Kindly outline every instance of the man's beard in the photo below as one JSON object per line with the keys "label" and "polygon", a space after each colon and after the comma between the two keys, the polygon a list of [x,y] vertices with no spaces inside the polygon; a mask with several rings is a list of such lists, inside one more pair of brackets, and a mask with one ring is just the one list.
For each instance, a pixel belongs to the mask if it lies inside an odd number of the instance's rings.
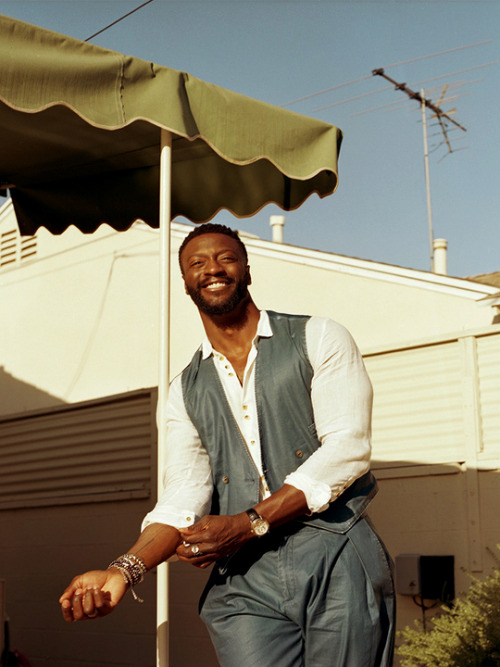
{"label": "man's beard", "polygon": [[200,288],[187,286],[186,287],[188,293],[199,310],[205,314],[210,315],[224,315],[234,310],[248,294],[248,284],[246,279],[242,279],[236,283],[236,288],[230,297],[224,302],[217,304],[213,304],[207,301],[203,296]]}

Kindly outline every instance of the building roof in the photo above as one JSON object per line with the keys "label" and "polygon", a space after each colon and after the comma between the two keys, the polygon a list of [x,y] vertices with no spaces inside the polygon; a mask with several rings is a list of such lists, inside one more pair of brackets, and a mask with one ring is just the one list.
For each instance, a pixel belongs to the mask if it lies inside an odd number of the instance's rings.
{"label": "building roof", "polygon": [[471,276],[467,279],[484,284],[500,287],[500,270],[492,273],[482,274],[475,276]]}
{"label": "building roof", "polygon": [[[473,300],[485,300],[497,292],[500,285],[500,271],[498,274],[499,282],[495,284],[489,280],[479,280],[482,276],[461,278],[364,259],[356,258],[319,250],[315,250],[262,239],[245,231],[242,235],[246,246],[257,254],[276,258],[283,261],[304,264],[322,269],[405,285],[467,298]],[[9,225],[16,221],[11,200],[7,200],[0,208],[0,226],[8,221]],[[180,238],[185,236],[194,226],[189,224],[173,221],[171,225],[171,232]],[[109,229],[105,224],[98,229],[104,234],[110,233],[115,234],[120,233]],[[135,225],[139,228],[144,227],[151,233],[159,232],[138,221]],[[77,244],[81,248],[81,239],[68,240],[69,245]],[[61,238],[57,238],[57,248],[61,251]],[[42,248],[36,254],[39,259],[43,253]],[[16,256],[22,257],[19,251]],[[484,274],[490,276],[496,274]]]}

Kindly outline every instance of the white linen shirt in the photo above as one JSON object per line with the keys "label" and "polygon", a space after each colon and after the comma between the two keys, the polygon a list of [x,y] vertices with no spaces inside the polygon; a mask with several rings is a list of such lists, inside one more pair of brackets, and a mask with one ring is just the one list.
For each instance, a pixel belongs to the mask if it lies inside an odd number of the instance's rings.
{"label": "white linen shirt", "polygon": [[[311,396],[317,433],[321,446],[294,472],[288,475],[283,482],[304,491],[310,513],[322,511],[354,481],[369,470],[370,456],[372,389],[360,352],[348,331],[336,322],[325,318],[311,317],[306,324],[306,342],[309,359],[313,369]],[[182,395],[181,374],[171,384],[165,415],[158,416],[167,420],[167,452],[163,480],[165,490],[153,510],[145,517],[142,528],[152,523],[162,523],[180,528],[193,524],[210,511],[213,486],[209,457],[187,413]],[[267,312],[261,311],[257,331],[248,357],[241,384],[230,362],[212,347],[207,337],[202,344],[202,355],[204,359],[212,356],[233,414],[252,458],[260,474],[260,498],[264,499],[271,495],[263,473],[255,393],[255,367],[259,338],[273,335]]]}

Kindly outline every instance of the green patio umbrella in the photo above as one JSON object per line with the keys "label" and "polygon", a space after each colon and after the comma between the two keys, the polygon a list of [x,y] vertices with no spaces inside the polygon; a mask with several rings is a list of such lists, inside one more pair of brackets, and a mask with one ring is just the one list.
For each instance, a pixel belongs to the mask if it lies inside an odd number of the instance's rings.
{"label": "green patio umbrella", "polygon": [[322,197],[333,192],[337,184],[337,153],[341,135],[336,127],[252,99],[205,82],[181,72],[89,44],[0,15],[0,187],[9,187],[22,234],[33,234],[40,225],[57,234],[73,224],[85,232],[93,232],[103,221],[120,231],[139,218],[153,227],[159,227],[159,199],[161,135],[163,129],[172,134],[171,217],[182,215],[196,223],[207,221],[222,207],[241,217],[252,215],[270,201],[289,211],[296,208],[314,191]]}
{"label": "green patio umbrella", "polygon": [[[224,207],[239,217],[250,216],[272,201],[285,210],[295,210],[314,191],[321,197],[334,193],[337,185],[337,160],[342,136],[340,130],[332,125],[266,104],[205,82],[182,72],[118,53],[0,15],[0,190],[10,191],[21,234],[32,236],[41,225],[57,235],[72,225],[90,234],[103,223],[123,232],[138,218],[153,227],[160,227],[161,302],[159,406],[166,401],[169,369],[168,365],[170,221],[179,214],[198,224],[207,221]],[[162,453],[165,434],[160,422],[158,451]],[[166,608],[159,609],[159,628],[165,623]]]}

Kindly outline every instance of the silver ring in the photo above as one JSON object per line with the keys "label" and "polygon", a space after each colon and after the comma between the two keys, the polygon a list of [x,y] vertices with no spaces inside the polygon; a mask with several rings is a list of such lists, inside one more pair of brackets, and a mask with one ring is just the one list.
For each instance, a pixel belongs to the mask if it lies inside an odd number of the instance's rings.
{"label": "silver ring", "polygon": [[197,555],[200,553],[200,549],[198,545],[197,544],[193,544],[191,548],[191,553],[192,551],[193,555]]}

